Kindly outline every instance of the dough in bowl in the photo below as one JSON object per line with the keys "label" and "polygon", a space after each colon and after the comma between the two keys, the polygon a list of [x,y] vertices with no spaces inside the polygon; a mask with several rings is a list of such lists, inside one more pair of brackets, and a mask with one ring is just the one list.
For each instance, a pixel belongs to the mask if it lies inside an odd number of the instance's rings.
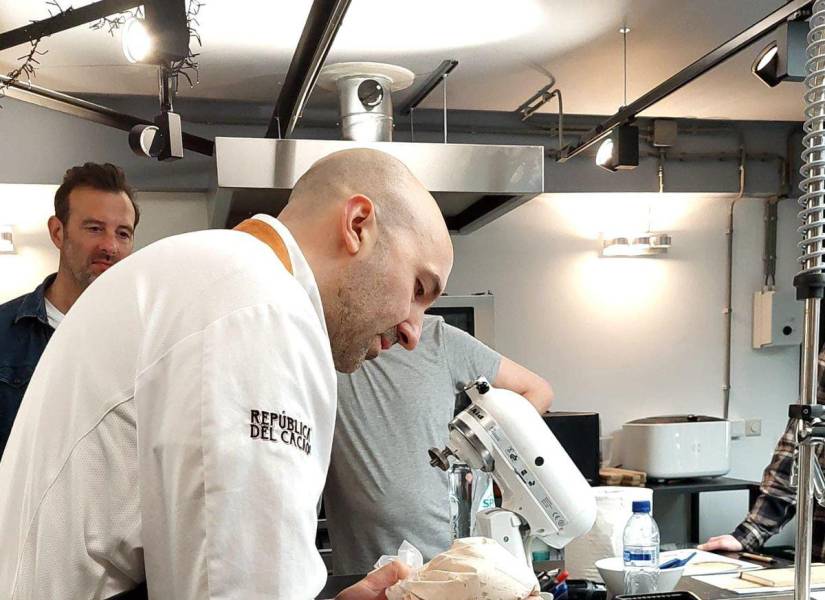
{"label": "dough in bowl", "polygon": [[476,600],[482,598],[486,600],[524,600],[531,597],[538,598],[539,590],[538,581],[530,568],[522,563],[496,542],[487,538],[475,537],[455,540],[450,549],[436,556],[408,579],[399,582],[387,590],[387,600]]}

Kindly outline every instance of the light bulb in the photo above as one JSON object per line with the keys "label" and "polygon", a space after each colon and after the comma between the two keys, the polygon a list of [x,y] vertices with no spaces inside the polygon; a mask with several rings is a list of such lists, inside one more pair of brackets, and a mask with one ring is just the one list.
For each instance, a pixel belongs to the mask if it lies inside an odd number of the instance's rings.
{"label": "light bulb", "polygon": [[756,71],[762,71],[778,53],[778,48],[775,44],[765,52],[759,60],[756,67]]}
{"label": "light bulb", "polygon": [[131,18],[124,26],[122,34],[122,45],[124,54],[128,61],[132,63],[140,62],[146,59],[152,50],[152,39],[147,29],[143,19]]}
{"label": "light bulb", "polygon": [[612,156],[613,150],[613,139],[608,138],[601,144],[597,152],[596,158],[596,162],[598,166],[603,166],[607,165],[610,161]]}

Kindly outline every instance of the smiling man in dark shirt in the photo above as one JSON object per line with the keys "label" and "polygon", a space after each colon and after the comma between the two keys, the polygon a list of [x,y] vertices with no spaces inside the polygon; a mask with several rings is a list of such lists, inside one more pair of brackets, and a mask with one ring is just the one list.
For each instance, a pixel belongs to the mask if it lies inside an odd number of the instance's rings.
{"label": "smiling man in dark shirt", "polygon": [[0,305],[0,457],[3,452],[23,396],[33,372],[54,330],[83,291],[101,274],[114,264],[132,252],[134,231],[139,219],[139,210],[134,200],[134,191],[128,184],[122,169],[111,164],[87,163],[68,170],[55,195],[55,214],[47,221],[50,238],[59,251],[58,272],[50,275],[32,292]]}

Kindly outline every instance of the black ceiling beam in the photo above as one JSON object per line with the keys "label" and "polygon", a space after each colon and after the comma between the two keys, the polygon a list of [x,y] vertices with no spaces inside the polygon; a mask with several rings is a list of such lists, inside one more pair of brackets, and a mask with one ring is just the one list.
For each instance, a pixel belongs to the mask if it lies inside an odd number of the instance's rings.
{"label": "black ceiling beam", "polygon": [[577,144],[565,146],[558,161],[562,163],[579,154],[592,145],[605,138],[616,127],[633,121],[637,115],[723,62],[812,4],[814,0],[792,0],[688,66],[599,124],[580,138]]}
{"label": "black ceiling beam", "polygon": [[[10,87],[5,88],[5,96],[42,107],[128,132],[136,125],[155,125],[152,121],[118,112],[112,109],[42,87],[11,81],[8,77],[0,75],[0,84],[6,84]],[[203,155],[214,156],[214,141],[183,132],[182,136],[184,148]]]}
{"label": "black ceiling beam", "polygon": [[514,198],[509,195],[495,194],[490,194],[481,197],[474,202],[459,213],[451,216],[445,216],[445,220],[448,230],[458,232],[466,226],[510,201]]}
{"label": "black ceiling beam", "polygon": [[77,26],[96,21],[104,17],[123,12],[144,4],[144,0],[102,0],[76,8],[68,8],[56,15],[4,33],[0,34],[0,51],[72,28]]}
{"label": "black ceiling beam", "polygon": [[401,115],[407,115],[419,105],[437,86],[443,79],[448,74],[458,65],[458,60],[444,60],[415,94],[410,101],[403,105],[399,111]]}
{"label": "black ceiling beam", "polygon": [[291,135],[306,103],[349,6],[351,0],[313,0],[305,25],[293,56],[275,106],[266,134],[266,138],[286,138]]}

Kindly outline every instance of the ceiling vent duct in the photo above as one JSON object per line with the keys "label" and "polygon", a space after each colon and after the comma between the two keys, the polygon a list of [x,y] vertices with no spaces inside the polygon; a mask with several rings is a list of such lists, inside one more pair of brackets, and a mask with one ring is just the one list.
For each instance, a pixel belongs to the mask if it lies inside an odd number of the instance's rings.
{"label": "ceiling vent duct", "polygon": [[544,191],[544,147],[534,146],[392,142],[393,115],[392,92],[406,88],[413,83],[414,74],[403,67],[373,63],[340,63],[323,68],[318,82],[321,87],[338,92],[342,140],[243,138],[218,137],[215,141],[217,172],[216,186],[210,193],[210,226],[215,227],[230,227],[251,215],[260,212],[277,215],[284,206],[295,183],[317,160],[331,153],[348,148],[367,147],[385,152],[401,160],[433,195],[438,203],[449,229],[456,233],[470,233],[520,205]]}
{"label": "ceiling vent duct", "polygon": [[322,69],[318,81],[319,87],[338,93],[341,132],[343,140],[371,142],[392,142],[393,114],[392,93],[408,88],[413,82],[415,77],[414,72],[402,67],[379,63],[355,63],[334,64]]}

